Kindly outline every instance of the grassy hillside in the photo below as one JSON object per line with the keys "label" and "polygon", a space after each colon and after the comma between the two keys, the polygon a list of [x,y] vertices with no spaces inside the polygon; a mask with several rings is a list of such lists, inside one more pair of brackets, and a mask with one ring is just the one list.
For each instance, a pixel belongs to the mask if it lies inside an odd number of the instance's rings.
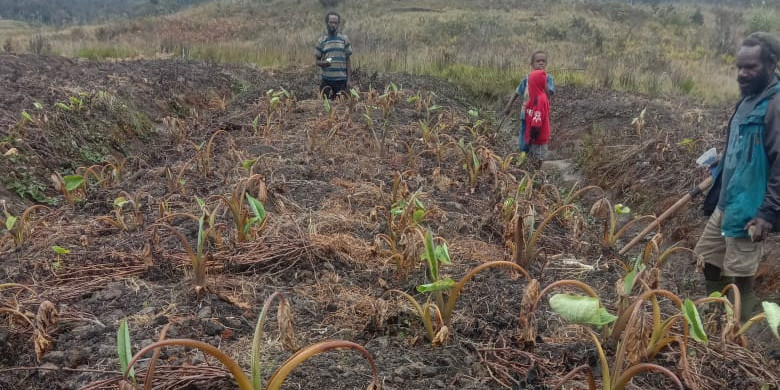
{"label": "grassy hillside", "polygon": [[195,4],[201,3],[206,0],[0,0],[0,18],[55,25],[67,25],[120,18],[135,17],[143,15],[153,15],[167,13]]}
{"label": "grassy hillside", "polygon": [[[503,0],[466,1],[422,0],[412,4],[400,1],[346,0],[338,7],[345,19],[344,31],[353,42],[357,67],[366,72],[399,71],[444,77],[464,86],[477,96],[495,100],[509,93],[528,68],[529,56],[534,50],[543,49],[550,53],[550,68],[559,84],[578,84],[672,96],[689,95],[708,101],[720,101],[735,98],[737,88],[733,79],[733,55],[740,39],[754,30],[777,30],[780,20],[777,4],[735,8],[702,4],[640,4],[562,1],[540,4],[523,1]],[[169,16],[141,18],[102,26],[76,28],[44,34],[52,53],[94,59],[141,56],[174,55],[236,63],[246,62],[275,67],[311,63],[313,42],[322,31],[325,8],[317,1],[271,0],[262,2],[230,1],[213,2]],[[12,51],[30,50],[29,37],[6,38],[0,35]]]}

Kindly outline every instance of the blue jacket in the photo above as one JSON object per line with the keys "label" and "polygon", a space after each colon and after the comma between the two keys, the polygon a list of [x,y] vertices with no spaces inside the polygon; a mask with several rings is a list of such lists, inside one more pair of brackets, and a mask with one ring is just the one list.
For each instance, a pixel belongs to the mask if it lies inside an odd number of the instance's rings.
{"label": "blue jacket", "polygon": [[735,144],[738,162],[734,172],[723,194],[723,219],[721,227],[722,235],[726,237],[747,237],[748,233],[745,229],[745,225],[756,216],[772,224],[774,230],[780,229],[780,97],[774,97],[780,90],[780,83],[774,82],[760,96],[750,114],[745,117],[739,125],[739,138]]}

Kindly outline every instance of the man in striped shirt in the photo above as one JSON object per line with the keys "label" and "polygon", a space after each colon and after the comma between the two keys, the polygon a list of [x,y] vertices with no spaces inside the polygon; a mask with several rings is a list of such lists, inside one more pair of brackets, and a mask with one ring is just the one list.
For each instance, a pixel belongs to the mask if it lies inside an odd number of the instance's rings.
{"label": "man in striped shirt", "polygon": [[351,72],[351,66],[350,57],[352,53],[351,45],[347,36],[338,32],[341,22],[341,18],[339,14],[334,12],[329,12],[326,16],[327,33],[320,38],[316,47],[316,65],[321,68],[321,75],[320,92],[332,99],[337,93],[347,90],[350,84]]}

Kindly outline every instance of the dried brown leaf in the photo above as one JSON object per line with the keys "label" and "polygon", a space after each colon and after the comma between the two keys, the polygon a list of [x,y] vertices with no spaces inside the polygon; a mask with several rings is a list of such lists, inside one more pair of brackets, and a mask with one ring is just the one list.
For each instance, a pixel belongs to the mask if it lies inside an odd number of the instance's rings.
{"label": "dried brown leaf", "polygon": [[298,350],[295,338],[295,333],[293,323],[293,319],[290,306],[286,299],[281,299],[279,303],[277,315],[277,319],[280,332],[282,345],[288,350],[292,352]]}
{"label": "dried brown leaf", "polygon": [[652,325],[650,325],[650,319],[645,317],[643,312],[639,312],[633,322],[633,326],[626,327],[624,337],[626,356],[627,362],[631,365],[640,363],[645,356],[646,347],[652,332]]}
{"label": "dried brown leaf", "polygon": [[595,218],[602,219],[606,219],[609,215],[610,208],[611,206],[609,202],[606,198],[601,198],[593,204],[590,210],[590,215]]}
{"label": "dried brown leaf", "polygon": [[256,186],[256,197],[260,202],[265,203],[267,202],[267,192],[268,194],[267,187],[265,181],[259,181]]}
{"label": "dried brown leaf", "polygon": [[441,327],[437,333],[432,341],[433,346],[442,346],[447,344],[451,334],[449,329],[446,325]]}
{"label": "dried brown leaf", "polygon": [[34,331],[34,344],[35,348],[36,356],[38,363],[42,362],[43,355],[48,351],[52,344],[51,341],[51,337],[47,335],[45,331],[37,328]]}
{"label": "dried brown leaf", "polygon": [[389,310],[389,306],[387,301],[383,299],[378,299],[373,302],[373,306],[375,311],[374,322],[375,329],[380,332],[384,330],[384,326],[387,320]]}
{"label": "dried brown leaf", "polygon": [[533,279],[529,281],[524,292],[521,304],[518,330],[516,334],[518,341],[524,345],[526,350],[530,350],[534,349],[537,332],[535,314],[534,308],[539,298],[539,283],[537,279]]}
{"label": "dried brown leaf", "polygon": [[45,331],[49,327],[55,325],[57,322],[58,316],[58,312],[55,305],[51,302],[45,299],[39,306],[37,314],[35,319],[36,327],[41,329]]}

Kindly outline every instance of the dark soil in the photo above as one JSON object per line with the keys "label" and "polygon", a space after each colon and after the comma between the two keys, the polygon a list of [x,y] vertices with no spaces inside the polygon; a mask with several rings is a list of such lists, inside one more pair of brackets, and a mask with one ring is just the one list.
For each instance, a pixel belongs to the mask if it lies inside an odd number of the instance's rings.
{"label": "dark soil", "polygon": [[[0,313],[0,389],[116,389],[120,379],[115,336],[121,319],[127,318],[134,352],[158,339],[164,326],[170,324],[166,338],[191,338],[219,347],[248,370],[254,326],[265,299],[279,291],[290,301],[299,347],[328,339],[350,340],[365,346],[375,359],[383,389],[550,389],[574,368],[587,364],[600,376],[597,351],[583,327],[566,324],[542,301],[532,320],[539,329],[534,348],[519,339],[521,301],[528,281],[503,269],[484,270],[468,284],[456,306],[447,343],[434,347],[425,338],[425,328],[407,302],[387,290],[398,289],[425,301],[415,286],[428,282],[418,237],[406,232],[407,266],[396,267],[387,244],[377,237],[390,231],[385,215],[393,206],[394,177],[400,172],[400,195],[407,199],[416,192],[428,211],[421,224],[447,241],[452,260],[441,272],[457,280],[480,263],[510,259],[513,223],[505,224],[501,209],[526,174],[534,178],[534,197],[517,200],[523,214],[532,205],[538,222],[557,206],[555,192],[568,191],[557,173],[535,170],[532,162],[492,170],[490,153],[504,157],[515,151],[515,135],[496,129],[490,116],[476,128],[461,90],[440,80],[406,75],[357,74],[360,99],[334,101],[332,118],[316,95],[317,77],[308,69],[270,71],[192,61],[154,60],[95,63],[52,57],[0,55],[0,197],[15,216],[37,201],[50,204],[51,209],[32,212],[21,244],[0,229],[0,281],[27,285],[30,290],[10,286],[0,290],[0,307],[16,310],[32,320],[44,300],[53,302],[60,314],[53,326],[34,326],[18,316]],[[716,143],[730,109],[561,85],[555,95],[552,150],[557,157],[573,159],[589,183],[604,187],[611,202],[629,204],[636,215],[660,213],[705,177],[692,160]],[[621,265],[633,260],[600,245],[602,225],[587,214],[595,197],[580,198],[577,213],[563,214],[546,227],[538,245],[546,254],[526,267],[543,287],[559,279],[578,279],[595,288],[610,311],[615,312],[615,282],[625,273]],[[776,346],[763,323],[756,327],[746,348],[724,343],[715,331],[708,347],[690,342],[688,376],[681,371],[678,346],[673,344],[652,360],[682,376],[687,387],[706,389],[758,389],[777,384],[778,361],[769,357]],[[235,388],[235,384],[219,362],[187,347],[164,348],[155,375],[155,388],[198,389]],[[370,369],[358,352],[344,351],[321,354],[298,367],[283,388],[362,389],[370,382]],[[247,242],[238,242],[233,218],[218,196],[230,197],[239,182],[250,175],[241,163],[251,158],[264,186],[247,191],[262,200],[269,216],[263,231]],[[205,201],[220,232],[207,238],[207,290],[196,296],[188,254],[174,234],[158,225],[168,223],[193,245],[198,234],[198,222],[180,214],[201,215],[195,196]],[[704,292],[691,258],[680,256],[668,260],[659,285],[683,297],[699,298]],[[663,225],[664,243],[692,247],[704,221],[693,204]],[[265,378],[290,355],[279,340],[277,325],[268,322],[263,345]],[[73,189],[73,205],[53,188],[51,174],[82,174],[88,178],[87,190]],[[763,298],[778,301],[777,262],[767,261],[759,273]],[[471,187],[458,140],[471,143],[484,168]],[[673,385],[655,373],[635,377],[631,388],[666,389]],[[124,230],[116,225],[115,198],[133,197],[138,210],[123,206]],[[51,337],[51,345],[37,362],[33,339],[35,332]],[[100,181],[86,171],[101,172],[107,161],[122,168],[119,176],[102,175]],[[269,108],[271,96],[283,88],[292,94],[276,110]],[[435,92],[432,103],[444,107],[429,113],[419,103]],[[438,130],[429,140],[421,137],[421,120]],[[646,107],[645,123],[638,129],[630,123]],[[778,244],[770,242],[768,259],[776,258]],[[141,378],[149,359],[136,365]],[[56,245],[70,251],[59,255],[51,249]],[[586,388],[583,374],[570,383],[581,383]],[[616,349],[607,345],[610,362]],[[403,87],[394,95],[392,84]]]}

